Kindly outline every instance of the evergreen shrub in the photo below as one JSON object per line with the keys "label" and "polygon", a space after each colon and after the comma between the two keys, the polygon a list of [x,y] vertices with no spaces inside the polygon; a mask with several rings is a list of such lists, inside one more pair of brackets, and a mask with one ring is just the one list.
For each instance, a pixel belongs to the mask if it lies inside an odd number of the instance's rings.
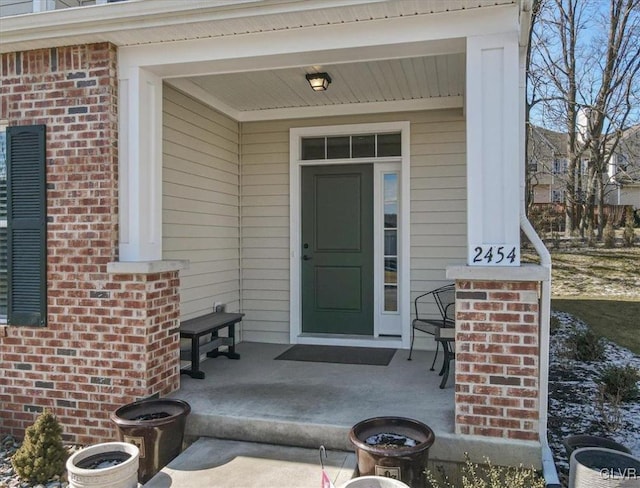
{"label": "evergreen shrub", "polygon": [[33,425],[27,428],[25,437],[21,446],[11,458],[11,462],[17,475],[22,479],[29,482],[42,484],[57,476],[61,476],[65,470],[65,465],[68,454],[62,443],[62,429],[56,418],[50,410],[44,410]]}

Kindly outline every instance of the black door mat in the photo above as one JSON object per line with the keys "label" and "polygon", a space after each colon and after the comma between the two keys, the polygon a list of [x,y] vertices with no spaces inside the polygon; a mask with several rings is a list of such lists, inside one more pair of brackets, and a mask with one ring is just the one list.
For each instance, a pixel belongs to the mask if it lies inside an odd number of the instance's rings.
{"label": "black door mat", "polygon": [[386,366],[389,364],[397,349],[381,348],[368,348],[362,347],[340,346],[308,345],[298,344],[291,347],[274,359],[279,360],[301,361],[367,365]]}

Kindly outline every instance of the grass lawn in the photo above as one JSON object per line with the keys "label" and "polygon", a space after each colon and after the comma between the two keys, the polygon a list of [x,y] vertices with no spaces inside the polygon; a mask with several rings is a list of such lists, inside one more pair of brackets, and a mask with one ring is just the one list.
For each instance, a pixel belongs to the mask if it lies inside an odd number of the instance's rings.
{"label": "grass lawn", "polygon": [[569,313],[579,318],[589,325],[593,331],[620,345],[626,347],[633,352],[640,355],[640,300],[627,300],[585,297],[557,297],[552,300],[551,309]]}
{"label": "grass lawn", "polygon": [[[552,250],[552,309],[569,313],[583,320],[596,332],[616,343],[640,355],[640,247],[607,249],[599,248],[580,248]],[[525,259],[536,261],[529,252]]]}

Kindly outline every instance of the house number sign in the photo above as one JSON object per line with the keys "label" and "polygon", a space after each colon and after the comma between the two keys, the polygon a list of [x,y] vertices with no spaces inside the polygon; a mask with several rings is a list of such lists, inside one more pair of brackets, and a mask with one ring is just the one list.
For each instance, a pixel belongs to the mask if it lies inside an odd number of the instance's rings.
{"label": "house number sign", "polygon": [[519,245],[507,244],[495,244],[491,245],[483,244],[472,246],[470,250],[469,264],[477,266],[520,266],[520,252]]}

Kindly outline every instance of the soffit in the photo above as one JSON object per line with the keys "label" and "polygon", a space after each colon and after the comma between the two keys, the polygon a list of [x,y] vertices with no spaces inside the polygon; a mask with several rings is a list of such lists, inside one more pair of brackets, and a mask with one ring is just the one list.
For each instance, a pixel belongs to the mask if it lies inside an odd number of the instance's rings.
{"label": "soffit", "polygon": [[195,1],[188,3],[164,0],[139,0],[112,4],[81,7],[12,17],[3,19],[0,31],[0,52],[6,52],[56,46],[108,41],[120,46],[128,46],[239,35],[313,27],[314,26],[374,21],[390,18],[436,14],[449,11],[466,10],[519,3],[520,0],[313,0],[277,0],[218,2]]}
{"label": "soffit", "polygon": [[[192,77],[186,79],[227,106],[241,112],[299,107],[315,107],[333,105],[386,102],[404,100],[419,100],[431,98],[458,97],[463,95],[465,79],[465,54],[457,54],[327,65]],[[333,80],[326,92],[313,92],[305,78],[306,73],[327,71]]]}

